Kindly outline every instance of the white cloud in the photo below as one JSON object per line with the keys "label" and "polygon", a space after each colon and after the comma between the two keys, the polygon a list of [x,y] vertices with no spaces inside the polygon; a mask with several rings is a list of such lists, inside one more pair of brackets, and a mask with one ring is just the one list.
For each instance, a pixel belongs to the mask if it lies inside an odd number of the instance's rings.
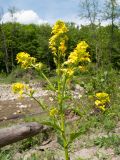
{"label": "white cloud", "polygon": [[66,22],[72,22],[76,24],[77,25],[88,25],[89,23],[89,21],[88,20],[84,18],[80,19],[80,17],[75,15],[74,13],[72,16],[68,17],[63,17],[63,20]]}
{"label": "white cloud", "polygon": [[[30,23],[39,24],[46,23],[46,21],[45,21],[39,17],[37,13],[32,10],[23,10],[16,12],[14,15],[14,20],[17,22],[24,24],[32,24]],[[13,20],[13,19],[10,14],[9,12],[8,12],[4,14],[1,21],[5,23],[6,22],[12,22]]]}

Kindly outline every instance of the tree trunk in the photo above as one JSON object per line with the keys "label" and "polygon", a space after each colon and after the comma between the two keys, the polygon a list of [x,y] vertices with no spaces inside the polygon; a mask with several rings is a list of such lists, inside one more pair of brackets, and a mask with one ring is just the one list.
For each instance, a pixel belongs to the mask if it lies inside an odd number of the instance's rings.
{"label": "tree trunk", "polygon": [[24,139],[35,135],[39,133],[44,131],[44,129],[43,125],[38,124],[40,123],[34,122],[29,122],[31,123],[27,123],[14,126],[6,128],[0,129],[0,148],[9,144],[19,141]]}
{"label": "tree trunk", "polygon": [[5,62],[6,72],[9,73],[9,69],[8,60],[8,54],[7,47],[5,34],[2,28],[2,24],[1,23],[0,28],[1,34],[3,46],[2,47],[5,53],[4,60]]}

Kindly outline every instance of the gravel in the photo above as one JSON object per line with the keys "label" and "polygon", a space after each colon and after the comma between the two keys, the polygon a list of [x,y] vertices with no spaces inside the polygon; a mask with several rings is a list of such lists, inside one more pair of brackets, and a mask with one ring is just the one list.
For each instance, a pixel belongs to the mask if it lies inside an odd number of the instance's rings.
{"label": "gravel", "polygon": [[[1,84],[0,87],[0,101],[11,100],[17,99],[19,96],[20,95],[15,94],[12,92],[12,88],[10,84]],[[52,92],[48,90],[43,90],[41,86],[38,84],[30,84],[31,87],[37,91],[34,93],[35,98],[36,97],[39,97],[49,95],[47,94],[52,94]],[[25,97],[27,97],[26,95]]]}
{"label": "gravel", "polygon": [[[12,92],[12,88],[10,84],[1,84],[0,87],[0,101],[11,100],[17,99],[19,96],[20,95],[15,94]],[[28,85],[34,89],[35,91],[34,96],[37,97],[41,97],[49,95],[54,95],[54,93],[52,91],[48,90],[44,90],[41,84],[39,83],[32,83],[32,82]],[[79,99],[80,99],[84,93],[84,88],[77,84],[76,84],[73,91],[72,89],[71,91],[71,95],[74,97],[72,98]],[[23,96],[26,97],[28,96]]]}

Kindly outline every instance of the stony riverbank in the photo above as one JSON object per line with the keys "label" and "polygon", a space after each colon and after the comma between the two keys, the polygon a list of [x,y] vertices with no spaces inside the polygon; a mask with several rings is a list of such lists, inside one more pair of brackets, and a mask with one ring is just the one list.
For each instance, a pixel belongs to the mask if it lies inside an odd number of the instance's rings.
{"label": "stony riverbank", "polygon": [[[8,119],[8,117],[15,117],[16,115],[27,114],[34,114],[40,112],[41,112],[41,110],[38,104],[39,103],[37,103],[28,97],[26,96],[20,100],[19,95],[14,94],[12,91],[12,86],[9,84],[0,84],[0,120]],[[32,83],[28,84],[35,90],[35,92],[34,96],[38,98],[40,98],[44,101],[46,105],[50,106],[53,105],[54,101],[55,93],[49,90],[45,90],[42,83],[41,82],[37,83],[30,82]],[[77,84],[74,88],[74,90],[71,90],[71,95],[76,99],[80,99],[84,93],[84,89]]]}
{"label": "stony riverbank", "polygon": [[[14,94],[12,91],[12,89],[11,84],[1,84],[0,87],[0,101],[13,100],[14,100],[18,98],[18,95]],[[52,93],[51,91],[45,90],[42,88],[41,83],[31,83],[29,84],[35,91],[36,89],[35,96],[36,97],[45,96]]]}

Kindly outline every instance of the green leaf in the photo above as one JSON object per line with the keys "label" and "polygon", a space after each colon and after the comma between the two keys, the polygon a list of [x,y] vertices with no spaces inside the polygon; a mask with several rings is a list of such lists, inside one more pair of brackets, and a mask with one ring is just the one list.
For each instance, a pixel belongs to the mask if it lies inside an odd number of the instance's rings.
{"label": "green leaf", "polygon": [[64,147],[64,143],[62,138],[59,136],[57,138],[57,142],[63,147]]}
{"label": "green leaf", "polygon": [[75,108],[72,108],[73,112],[77,114],[77,115],[81,117],[83,114],[80,112],[81,111]]}
{"label": "green leaf", "polygon": [[64,104],[63,107],[64,112],[67,108],[68,110],[68,105]]}
{"label": "green leaf", "polygon": [[68,145],[72,143],[75,139],[79,137],[81,133],[81,131],[77,132],[75,132],[70,134],[70,138],[68,144]]}
{"label": "green leaf", "polygon": [[54,123],[51,121],[45,121],[41,123],[48,126],[50,126],[55,129],[61,132],[61,128],[55,123]]}

